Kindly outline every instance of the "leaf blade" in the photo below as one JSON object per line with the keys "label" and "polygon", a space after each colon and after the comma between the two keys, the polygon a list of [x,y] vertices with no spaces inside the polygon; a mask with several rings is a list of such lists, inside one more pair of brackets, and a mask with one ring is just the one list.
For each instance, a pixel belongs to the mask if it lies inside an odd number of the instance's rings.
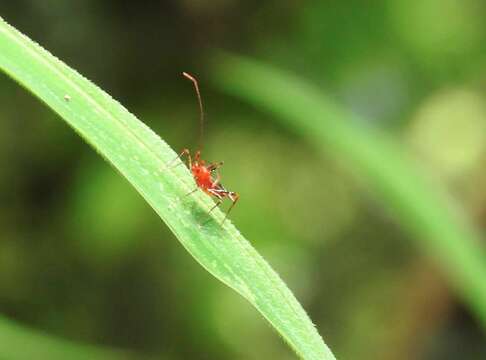
{"label": "leaf blade", "polygon": [[331,101],[317,89],[301,79],[270,66],[244,57],[221,53],[213,59],[215,84],[225,91],[276,115],[276,119],[305,138],[318,150],[326,154],[331,153],[340,158],[373,190],[394,213],[396,220],[412,235],[412,239],[430,256],[439,261],[450,282],[486,327],[486,255],[477,233],[462,217],[460,210],[449,198],[444,190],[437,184],[432,184],[407,155],[393,140],[378,132],[359,126],[363,121]]}
{"label": "leaf blade", "polygon": [[137,359],[144,358],[139,355],[126,351],[108,348],[104,348],[81,344],[55,338],[19,325],[3,317],[0,317],[0,342],[2,345],[0,348],[0,357],[3,359],[17,359],[21,360],[38,358],[43,359],[60,360],[64,359],[81,360],[85,359],[122,360]]}
{"label": "leaf blade", "polygon": [[335,359],[317,332],[304,310],[281,279],[230,222],[226,221],[224,227],[220,225],[223,215],[219,210],[211,211],[211,221],[202,226],[202,222],[207,219],[209,210],[213,203],[206,195],[199,192],[187,197],[187,193],[194,189],[194,182],[188,170],[182,166],[167,166],[176,156],[175,152],[153,132],[113,99],[95,85],[68,67],[0,19],[0,67],[55,111],[130,182],[166,223],[189,253],[210,273],[246,298],[277,330],[298,355],[305,359]]}

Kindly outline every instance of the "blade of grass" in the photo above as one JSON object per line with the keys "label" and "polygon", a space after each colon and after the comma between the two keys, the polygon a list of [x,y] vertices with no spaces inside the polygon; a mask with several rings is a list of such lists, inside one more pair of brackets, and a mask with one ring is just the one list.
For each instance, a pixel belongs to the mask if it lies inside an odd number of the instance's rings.
{"label": "blade of grass", "polygon": [[297,354],[305,359],[335,359],[317,332],[304,310],[284,283],[264,260],[228,220],[221,226],[223,215],[218,209],[207,215],[213,203],[208,196],[199,191],[190,196],[184,196],[196,187],[186,166],[166,166],[176,158],[176,153],[154,133],[102,90],[84,78],[12,27],[0,20],[0,68],[39,98],[56,112],[89,143],[131,183],[166,223],[189,253],[210,273],[246,298],[274,327]]}
{"label": "blade of grass", "polygon": [[124,351],[77,344],[72,342],[58,339],[38,332],[16,324],[6,318],[0,317],[0,358],[9,360],[38,359],[62,360],[66,359],[75,360],[95,359],[112,360],[117,360],[140,359],[141,357]]}
{"label": "blade of grass", "polygon": [[463,220],[459,211],[437,184],[431,184],[401,148],[385,135],[357,125],[363,122],[328,99],[316,88],[292,75],[252,60],[227,54],[219,54],[214,60],[214,77],[218,86],[224,90],[275,114],[278,120],[304,137],[320,151],[333,153],[347,164],[380,198],[394,212],[396,220],[410,232],[412,239],[431,256],[438,259],[445,272],[456,289],[486,327],[486,257],[477,235]]}

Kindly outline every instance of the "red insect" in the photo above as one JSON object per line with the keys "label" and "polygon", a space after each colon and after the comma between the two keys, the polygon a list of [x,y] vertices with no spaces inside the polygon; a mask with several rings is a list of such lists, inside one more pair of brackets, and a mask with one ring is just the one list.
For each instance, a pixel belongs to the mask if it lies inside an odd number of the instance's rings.
{"label": "red insect", "polygon": [[[223,162],[205,164],[207,163],[201,159],[201,151],[197,150],[194,155],[194,159],[191,158],[190,150],[184,149],[178,157],[187,156],[189,170],[191,171],[198,188],[202,190],[207,194],[216,198],[216,204],[208,211],[210,212],[222,203],[225,198],[231,199],[232,203],[227,212],[223,222],[225,221],[229,213],[239,199],[239,194],[228,190],[220,183],[221,176],[218,169],[223,165]],[[184,71],[182,75],[191,81],[194,85],[198,100],[200,111],[200,131],[199,148],[202,149],[202,143],[204,120],[204,114],[201,97],[197,81],[194,77]],[[197,188],[189,193],[190,194],[197,190]]]}

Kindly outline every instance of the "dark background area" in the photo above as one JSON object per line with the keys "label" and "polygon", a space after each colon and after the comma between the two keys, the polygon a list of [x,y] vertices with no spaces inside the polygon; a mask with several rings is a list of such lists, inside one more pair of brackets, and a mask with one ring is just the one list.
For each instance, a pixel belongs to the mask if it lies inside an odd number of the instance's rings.
{"label": "dark background area", "polygon": [[[479,0],[275,1],[165,1],[157,2],[25,0],[0,3],[0,16],[113,96],[176,149],[197,147],[198,111],[194,91],[180,73],[186,70],[198,76],[207,114],[205,153],[207,160],[224,160],[223,178],[227,187],[240,193],[241,199],[230,218],[289,285],[338,359],[478,359],[486,357],[484,330],[448,286],[436,264],[421,254],[380,203],[336,160],[316,155],[312,147],[276,122],[272,117],[218,91],[211,82],[206,59],[220,48],[258,58],[307,78],[343,106],[370,120],[364,125],[381,129],[405,145],[432,177],[445,184],[478,229],[484,229],[486,209],[486,94],[486,48],[485,3]],[[293,354],[259,314],[237,295],[209,275],[187,253],[142,198],[56,115],[3,74],[0,78],[0,312],[9,318],[49,334],[79,342],[111,346],[166,359],[294,359]]]}

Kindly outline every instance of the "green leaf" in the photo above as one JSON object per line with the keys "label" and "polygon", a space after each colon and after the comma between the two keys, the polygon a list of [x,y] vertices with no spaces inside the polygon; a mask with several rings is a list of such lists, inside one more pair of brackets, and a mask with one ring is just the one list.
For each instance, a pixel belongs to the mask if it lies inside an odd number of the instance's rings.
{"label": "green leaf", "polygon": [[214,78],[222,89],[275,114],[278,120],[304,137],[321,153],[330,153],[347,164],[352,171],[373,190],[377,197],[391,209],[397,221],[410,232],[412,238],[429,255],[437,259],[453,285],[486,327],[486,257],[477,235],[465,222],[458,209],[439,186],[428,181],[426,176],[419,171],[417,166],[395,142],[383,134],[361,126],[365,122],[336,105],[316,88],[296,77],[267,65],[243,58],[226,54],[219,54],[214,61]]}
{"label": "green leaf", "polygon": [[12,360],[35,359],[63,360],[67,359],[74,360],[95,359],[110,360],[117,360],[140,359],[140,356],[123,351],[78,344],[68,341],[57,339],[51,336],[46,335],[18,325],[0,316],[0,358]]}
{"label": "green leaf", "polygon": [[107,94],[4,22],[0,20],[0,68],[38,97],[56,112],[126,178],[138,191],[166,223],[189,253],[210,273],[246,298],[275,328],[294,350],[304,359],[335,359],[324,343],[306,314],[286,285],[228,220],[221,226],[223,215],[219,210],[212,211],[208,222],[208,211],[214,204],[208,196],[199,191],[190,196],[185,195],[195,188],[194,180],[185,166],[168,166],[177,157],[176,153],[153,132]]}

